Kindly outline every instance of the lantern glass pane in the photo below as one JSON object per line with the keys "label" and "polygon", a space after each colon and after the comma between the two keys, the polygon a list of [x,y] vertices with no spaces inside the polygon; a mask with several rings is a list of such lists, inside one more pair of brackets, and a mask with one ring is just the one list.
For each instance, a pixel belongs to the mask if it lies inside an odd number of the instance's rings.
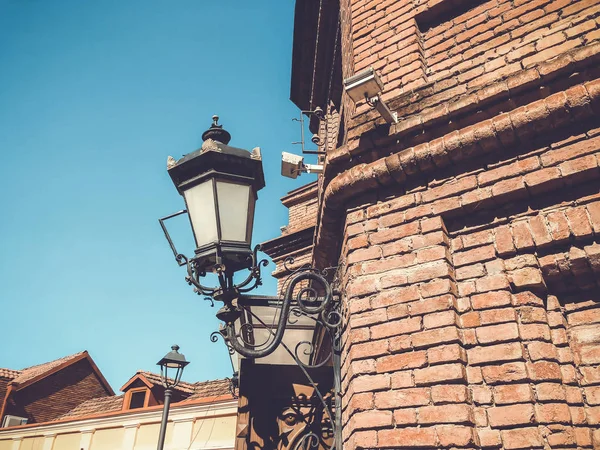
{"label": "lantern glass pane", "polygon": [[217,241],[218,237],[216,216],[215,211],[215,197],[214,197],[212,180],[208,180],[191,188],[184,192],[188,213],[194,233],[197,247],[199,247]]}
{"label": "lantern glass pane", "polygon": [[245,242],[247,238],[247,228],[249,199],[251,194],[251,187],[247,185],[218,180],[217,183],[217,193],[218,199],[221,230],[221,239],[231,241]]}

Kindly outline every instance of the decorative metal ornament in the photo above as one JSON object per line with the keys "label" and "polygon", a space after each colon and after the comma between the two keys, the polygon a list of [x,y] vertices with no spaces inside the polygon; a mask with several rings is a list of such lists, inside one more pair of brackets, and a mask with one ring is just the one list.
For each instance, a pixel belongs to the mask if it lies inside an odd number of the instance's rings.
{"label": "decorative metal ornament", "polygon": [[[253,214],[253,197],[264,184],[260,151],[257,147],[250,152],[227,146],[231,135],[221,127],[215,115],[211,128],[204,133],[202,148],[176,162],[169,160],[169,172],[178,190],[186,199],[188,209],[197,208],[188,215],[198,244],[195,258],[190,258],[178,252],[165,226],[165,221],[189,212],[185,209],[158,220],[179,266],[185,266],[187,271],[185,279],[197,294],[222,304],[216,315],[223,323],[218,331],[211,334],[211,341],[215,342],[222,336],[231,356],[235,353],[249,359],[265,358],[281,347],[290,355],[307,379],[320,403],[323,416],[330,425],[335,440],[331,448],[341,449],[341,381],[340,368],[341,324],[340,295],[335,289],[338,280],[331,281],[330,273],[307,266],[294,270],[289,269],[294,259],[289,257],[283,266],[291,273],[283,284],[280,296],[252,296],[246,294],[262,284],[261,270],[268,265],[268,260],[258,258],[259,244],[251,252],[249,247]],[[200,216],[198,206],[189,202],[186,192],[205,180],[219,179],[218,177],[246,184],[253,196],[244,221],[248,230],[243,241],[235,242],[221,237],[221,229],[230,224],[223,224],[219,209],[219,199],[215,193],[215,208],[219,233],[216,241],[204,245],[202,225],[204,218]],[[286,329],[301,319],[312,322],[320,339],[318,353],[314,343],[304,340],[297,343],[292,350],[283,339]],[[317,448],[325,442],[308,426],[303,433],[294,428],[294,448]],[[333,392],[321,392],[309,371],[329,365],[333,368]],[[255,306],[273,308],[273,320],[270,324],[252,310]],[[202,280],[209,271],[217,276],[218,286],[207,286]],[[262,342],[255,342],[254,326],[266,331],[268,337]],[[245,279],[235,284],[233,275],[247,269],[248,273]],[[237,382],[236,374],[230,382],[234,396]],[[197,200],[206,202],[204,197]]]}

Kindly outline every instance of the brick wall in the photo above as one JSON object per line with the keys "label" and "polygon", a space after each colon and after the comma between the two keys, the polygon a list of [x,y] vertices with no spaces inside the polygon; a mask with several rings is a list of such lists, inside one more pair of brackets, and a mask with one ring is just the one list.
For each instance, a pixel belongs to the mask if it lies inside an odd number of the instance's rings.
{"label": "brick wall", "polygon": [[7,404],[5,414],[9,414],[28,418],[30,423],[38,423],[53,420],[71,410],[86,400],[93,398],[108,396],[109,394],[98,379],[88,361],[83,359],[31,385],[11,394]]}
{"label": "brick wall", "polygon": [[[347,77],[370,66],[377,70],[384,84],[383,98],[399,118],[398,124],[388,124],[362,101],[354,106],[344,94],[339,113],[330,114],[326,134],[339,123],[342,137],[326,145],[325,171],[318,184],[316,219],[313,261],[318,268],[341,264],[344,317],[342,367],[344,448],[502,448],[507,449],[600,448],[600,92],[600,0],[341,0],[342,74]],[[292,216],[295,223],[302,222],[302,214]]]}
{"label": "brick wall", "polygon": [[[349,212],[346,223],[346,240],[342,252],[347,265],[347,311],[343,371],[345,436],[350,447],[481,447],[532,448],[572,446],[587,448],[600,444],[600,366],[600,295],[600,196],[598,192],[600,129],[595,129],[517,156],[499,161],[491,168],[458,175],[434,181],[386,201],[366,204]],[[467,214],[463,207],[472,196],[481,199]],[[494,202],[487,204],[479,191],[490,192]]]}
{"label": "brick wall", "polygon": [[441,0],[361,0],[352,2],[351,11],[352,45],[355,71],[371,66],[379,71],[385,84],[384,98],[390,99],[429,83],[435,83],[444,90],[450,90],[449,97],[529,67],[571,49],[584,46],[600,39],[597,17],[600,8],[597,1],[551,0],[467,0],[463,1]]}

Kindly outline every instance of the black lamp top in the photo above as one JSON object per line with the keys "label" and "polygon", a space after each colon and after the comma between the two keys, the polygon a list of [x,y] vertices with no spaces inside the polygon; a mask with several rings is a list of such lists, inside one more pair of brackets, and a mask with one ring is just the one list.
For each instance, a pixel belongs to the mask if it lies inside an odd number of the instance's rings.
{"label": "black lamp top", "polygon": [[227,145],[231,139],[230,133],[223,129],[223,125],[218,125],[219,116],[213,115],[212,117],[213,121],[210,128],[203,133],[202,136],[203,141],[210,139]]}
{"label": "black lamp top", "polygon": [[184,355],[179,353],[178,351],[180,347],[178,345],[174,345],[170,348],[173,349],[161,359],[156,365],[171,367],[184,367],[190,363],[186,360]]}

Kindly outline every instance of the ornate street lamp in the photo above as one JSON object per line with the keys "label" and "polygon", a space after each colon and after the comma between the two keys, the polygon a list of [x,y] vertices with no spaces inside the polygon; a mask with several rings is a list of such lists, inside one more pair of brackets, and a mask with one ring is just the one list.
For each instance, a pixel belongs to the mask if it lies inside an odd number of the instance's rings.
{"label": "ornate street lamp", "polygon": [[260,149],[256,148],[250,152],[227,145],[232,137],[218,122],[218,116],[213,116],[213,122],[210,128],[202,134],[203,143],[201,148],[185,156],[178,161],[171,160],[168,172],[179,192],[184,197],[197,248],[192,263],[200,270],[228,273],[249,267],[251,263],[251,243],[254,212],[254,205],[257,198],[257,192],[265,186]]}
{"label": "ornate street lamp", "polygon": [[163,450],[166,432],[172,389],[179,384],[184,368],[189,364],[184,355],[178,352],[180,347],[177,345],[173,345],[170,352],[165,355],[157,364],[161,369],[161,378],[165,388],[164,397],[164,404],[157,450]]}
{"label": "ornate street lamp", "polygon": [[[305,374],[321,401],[335,431],[336,439],[335,447],[341,450],[340,357],[340,328],[339,295],[333,290],[326,273],[307,266],[296,269],[284,284],[282,296],[251,296],[245,294],[262,284],[261,269],[269,263],[265,260],[258,260],[259,245],[251,249],[252,229],[257,192],[265,186],[260,149],[249,151],[229,146],[230,134],[219,125],[217,116],[213,116],[213,125],[202,135],[203,141],[202,147],[177,161],[170,156],[167,161],[168,172],[178,191],[184,198],[187,209],[158,219],[177,262],[187,269],[186,281],[193,286],[196,293],[224,303],[216,315],[223,323],[219,331],[211,334],[211,340],[216,341],[219,336],[223,337],[231,354],[236,352],[246,358],[254,359],[266,357],[282,346]],[[322,335],[330,338],[331,353],[317,361],[314,346],[309,342],[299,342],[292,351],[283,340],[287,325],[296,322],[300,316],[312,320]],[[188,213],[196,244],[195,257],[189,258],[177,251],[165,225],[165,220]],[[330,406],[307,371],[313,368],[321,367],[332,362],[334,367],[335,419]],[[270,307],[279,309],[277,323],[268,323],[252,311],[252,307]],[[202,284],[202,279],[209,271],[217,275],[219,286],[212,287]],[[255,342],[254,324],[267,331],[268,339],[262,342]],[[234,283],[234,275],[244,270],[250,271],[244,280]],[[307,364],[301,360],[311,357]]]}

